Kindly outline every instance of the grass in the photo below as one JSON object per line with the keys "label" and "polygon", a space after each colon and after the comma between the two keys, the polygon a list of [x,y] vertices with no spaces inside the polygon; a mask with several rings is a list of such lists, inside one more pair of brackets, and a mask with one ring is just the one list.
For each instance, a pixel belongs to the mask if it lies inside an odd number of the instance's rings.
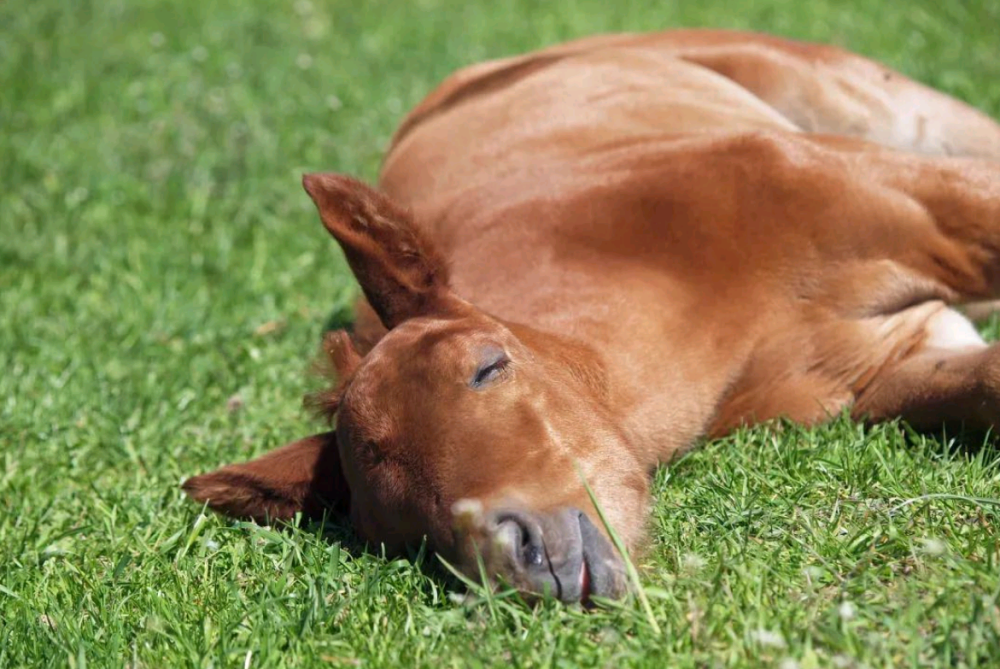
{"label": "grass", "polygon": [[949,437],[909,437],[896,425],[865,430],[844,420],[814,431],[754,429],[708,445],[656,477],[651,549],[640,565],[659,635],[634,601],[589,613],[548,603],[530,609],[503,595],[469,597],[422,552],[394,561],[363,550],[345,529],[279,531],[208,516],[183,498],[177,484],[187,475],[263,452],[315,428],[298,403],[310,384],[305,373],[325,320],[345,312],[355,290],[342,258],[320,228],[297,179],[303,170],[332,169],[374,178],[382,150],[400,116],[448,72],[463,64],[598,31],[692,25],[743,27],[841,44],[884,61],[1000,117],[999,5],[988,1],[871,3],[866,0],[710,0],[682,3],[610,3],[599,0],[364,0],[172,0],[39,0],[0,4],[0,559],[0,666],[193,666],[838,667],[994,666],[1000,655],[1000,541],[997,528],[1000,458],[995,448],[965,448]]}

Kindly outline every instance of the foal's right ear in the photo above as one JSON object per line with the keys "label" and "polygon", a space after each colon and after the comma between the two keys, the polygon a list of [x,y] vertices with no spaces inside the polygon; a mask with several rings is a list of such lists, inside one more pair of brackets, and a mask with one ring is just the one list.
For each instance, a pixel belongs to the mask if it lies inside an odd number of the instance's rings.
{"label": "foal's right ear", "polygon": [[448,272],[445,260],[407,213],[396,206],[385,196],[358,180],[338,174],[308,174],[303,177],[303,186],[316,204],[323,224],[339,243],[367,299],[385,327],[389,330],[409,318],[445,314],[461,308],[464,303],[452,294],[448,285]]}
{"label": "foal's right ear", "polygon": [[212,472],[188,478],[182,485],[183,490],[195,501],[206,504],[215,511],[231,517],[252,519],[262,522],[292,519],[298,512],[309,518],[319,518],[327,511],[346,511],[349,505],[350,493],[342,471],[335,431],[331,431],[293,442],[251,461],[227,466]]}

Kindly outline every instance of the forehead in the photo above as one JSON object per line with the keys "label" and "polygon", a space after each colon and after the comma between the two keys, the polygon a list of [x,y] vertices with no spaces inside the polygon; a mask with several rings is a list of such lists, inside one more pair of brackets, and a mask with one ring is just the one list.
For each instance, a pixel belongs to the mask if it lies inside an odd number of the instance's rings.
{"label": "forehead", "polygon": [[450,388],[468,390],[467,383],[481,362],[494,351],[507,350],[514,342],[513,337],[501,325],[486,319],[442,319],[421,318],[410,320],[391,330],[366,356],[352,378],[344,396],[344,407],[358,418],[375,414],[398,413],[406,408],[420,406],[433,388],[436,401],[446,400],[440,393]]}
{"label": "forehead", "polygon": [[408,321],[389,332],[367,356],[359,372],[377,379],[385,379],[420,371],[434,371],[438,377],[450,371],[465,370],[477,360],[477,355],[486,349],[503,346],[508,338],[503,327],[487,319],[441,319],[421,318]]}
{"label": "forehead", "polygon": [[407,356],[416,351],[427,354],[466,347],[497,336],[501,328],[486,319],[470,318],[451,319],[418,318],[407,321],[389,332],[371,352],[381,354],[381,359],[397,354]]}

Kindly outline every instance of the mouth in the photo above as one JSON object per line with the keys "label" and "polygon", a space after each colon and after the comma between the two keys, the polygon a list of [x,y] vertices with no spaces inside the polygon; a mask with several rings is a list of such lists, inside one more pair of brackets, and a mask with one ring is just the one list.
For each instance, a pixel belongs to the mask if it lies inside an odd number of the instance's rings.
{"label": "mouth", "polygon": [[596,527],[585,513],[579,512],[579,522],[580,542],[582,546],[580,573],[579,601],[588,605],[594,596],[612,599],[622,598],[627,591],[627,582],[623,559],[616,553],[611,543]]}
{"label": "mouth", "polygon": [[[482,533],[481,554],[488,574],[506,582],[531,599],[548,596],[565,603],[579,603],[590,607],[595,597],[613,599],[623,597],[627,591],[624,563],[607,538],[597,528],[586,513],[571,507],[545,512],[536,512],[507,507],[483,514],[481,506],[475,505],[473,516],[462,518],[470,511],[463,506],[455,510],[459,531],[463,524],[479,527]],[[466,567],[469,573],[477,573],[470,562]]]}

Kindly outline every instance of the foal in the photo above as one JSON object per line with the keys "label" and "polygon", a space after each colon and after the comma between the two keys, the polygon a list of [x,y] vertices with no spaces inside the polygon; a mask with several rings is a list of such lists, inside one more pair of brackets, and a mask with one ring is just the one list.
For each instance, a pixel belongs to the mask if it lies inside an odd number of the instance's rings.
{"label": "foal", "polygon": [[584,480],[625,545],[634,548],[643,537],[651,469],[675,458],[699,438],[779,416],[814,424],[844,410],[875,420],[901,417],[922,428],[957,419],[988,428],[1000,417],[1000,349],[986,345],[953,304],[997,298],[1000,286],[1000,127],[977,111],[870,61],[832,48],[737,32],[681,31],[589,38],[516,58],[476,65],[453,74],[404,120],[385,159],[378,191],[344,175],[312,174],[303,180],[324,225],[341,246],[364,294],[353,335],[333,332],[323,343],[340,383],[315,401],[337,429],[297,441],[255,460],[191,478],[183,486],[193,498],[229,515],[272,520],[342,508],[362,538],[395,551],[426,536],[434,549],[475,576],[480,557],[490,577],[500,577],[526,592],[550,592],[566,602],[624,593],[622,562],[604,532]]}

